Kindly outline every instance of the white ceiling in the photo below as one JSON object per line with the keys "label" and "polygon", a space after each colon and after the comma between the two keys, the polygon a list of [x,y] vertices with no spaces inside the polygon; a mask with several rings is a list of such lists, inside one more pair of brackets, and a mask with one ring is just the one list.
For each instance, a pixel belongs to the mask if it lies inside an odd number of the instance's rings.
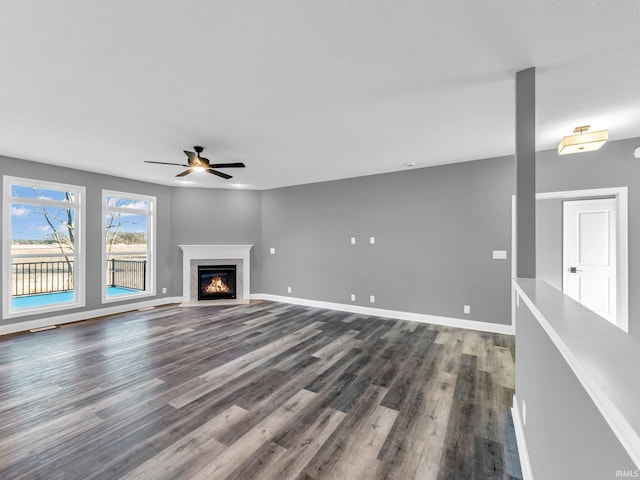
{"label": "white ceiling", "polygon": [[170,185],[183,185],[173,176],[183,170],[179,167],[146,164],[142,161],[184,162],[183,150],[201,144],[211,162],[246,162],[246,170],[226,170],[235,177],[226,181],[212,175],[189,175],[190,185],[224,189],[241,183],[245,188],[262,189],[401,170],[411,161],[418,167],[514,154],[514,73],[535,65],[537,76],[537,149],[551,149],[577,125],[592,124],[592,129],[609,128],[611,140],[640,136],[640,0],[341,0],[184,0],[92,1],[70,0],[3,0],[0,13],[0,154]]}

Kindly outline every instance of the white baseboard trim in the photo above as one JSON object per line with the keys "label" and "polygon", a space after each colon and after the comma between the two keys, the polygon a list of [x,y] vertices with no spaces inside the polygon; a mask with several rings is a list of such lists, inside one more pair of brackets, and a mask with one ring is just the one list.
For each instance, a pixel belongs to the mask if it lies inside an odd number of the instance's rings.
{"label": "white baseboard trim", "polygon": [[81,321],[108,315],[116,314],[143,308],[151,307],[173,303],[180,303],[183,297],[163,297],[145,301],[112,306],[96,309],[49,317],[45,317],[35,320],[21,321],[4,325],[0,325],[0,335],[6,335],[54,325],[59,325]]}
{"label": "white baseboard trim", "polygon": [[523,480],[532,480],[534,479],[532,471],[526,443],[523,425],[519,407],[515,394],[513,397],[513,405],[511,409],[515,432],[519,456],[523,478]]}
{"label": "white baseboard trim", "polygon": [[[267,294],[251,294],[250,299],[272,301],[353,313],[425,323],[457,328],[501,334],[513,335],[515,332],[512,325],[506,325],[455,318],[384,309],[290,297]],[[140,302],[111,306],[103,308],[66,314],[26,321],[21,321],[0,326],[0,335],[5,335],[53,325],[60,325],[144,308],[174,303],[182,304],[182,296],[166,297]]]}
{"label": "white baseboard trim", "polygon": [[426,323],[458,328],[501,334],[514,335],[515,331],[512,325],[495,324],[487,322],[483,322],[470,320],[400,311],[328,302],[299,298],[267,294],[251,294],[250,299],[263,300],[307,306],[367,315]]}

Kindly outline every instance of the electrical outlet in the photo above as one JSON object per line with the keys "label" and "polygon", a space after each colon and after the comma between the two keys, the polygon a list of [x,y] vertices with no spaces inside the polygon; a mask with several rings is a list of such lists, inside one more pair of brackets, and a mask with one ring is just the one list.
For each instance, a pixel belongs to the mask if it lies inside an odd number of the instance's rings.
{"label": "electrical outlet", "polygon": [[501,259],[506,260],[507,258],[507,251],[505,250],[493,250],[492,253],[492,258],[495,259]]}
{"label": "electrical outlet", "polygon": [[350,241],[351,245],[355,245],[356,243],[356,237],[351,237]]}
{"label": "electrical outlet", "polygon": [[271,247],[270,250],[270,254],[275,254],[275,248]]}
{"label": "electrical outlet", "polygon": [[374,295],[370,295],[370,303],[375,303],[375,297]]}
{"label": "electrical outlet", "polygon": [[162,289],[162,294],[166,294],[167,293],[167,289],[168,288],[164,287]]}
{"label": "electrical outlet", "polygon": [[371,236],[369,240],[370,244],[373,245],[375,244],[375,237]]}
{"label": "electrical outlet", "polygon": [[464,305],[463,310],[465,314],[470,314],[470,305]]}
{"label": "electrical outlet", "polygon": [[288,287],[287,288],[288,293],[292,293],[292,287],[290,286]]}
{"label": "electrical outlet", "polygon": [[350,297],[352,302],[356,301],[356,297],[355,294],[351,294],[351,296]]}

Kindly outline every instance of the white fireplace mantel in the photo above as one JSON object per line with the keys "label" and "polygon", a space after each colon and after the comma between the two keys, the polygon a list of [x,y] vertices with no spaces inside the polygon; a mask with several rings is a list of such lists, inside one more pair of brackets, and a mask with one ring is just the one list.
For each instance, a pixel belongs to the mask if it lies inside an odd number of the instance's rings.
{"label": "white fireplace mantel", "polygon": [[188,304],[192,303],[191,280],[191,264],[192,260],[216,260],[237,259],[242,261],[242,290],[240,298],[248,301],[250,294],[250,251],[253,245],[179,245],[183,253],[183,303]]}

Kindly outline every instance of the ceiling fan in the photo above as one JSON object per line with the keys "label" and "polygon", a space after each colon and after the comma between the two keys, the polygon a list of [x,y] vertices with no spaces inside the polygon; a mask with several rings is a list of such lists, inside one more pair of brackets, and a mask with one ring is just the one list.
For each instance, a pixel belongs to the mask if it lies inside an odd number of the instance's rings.
{"label": "ceiling fan", "polygon": [[210,164],[209,160],[199,155],[203,151],[203,147],[199,146],[193,146],[195,152],[188,151],[184,151],[188,158],[187,164],[172,163],[153,161],[145,161],[145,163],[161,164],[166,165],[176,165],[189,168],[188,169],[176,175],[176,177],[183,177],[195,171],[206,172],[216,175],[225,179],[230,179],[232,176],[214,169],[219,168],[243,168],[245,167],[244,163],[228,163]]}

